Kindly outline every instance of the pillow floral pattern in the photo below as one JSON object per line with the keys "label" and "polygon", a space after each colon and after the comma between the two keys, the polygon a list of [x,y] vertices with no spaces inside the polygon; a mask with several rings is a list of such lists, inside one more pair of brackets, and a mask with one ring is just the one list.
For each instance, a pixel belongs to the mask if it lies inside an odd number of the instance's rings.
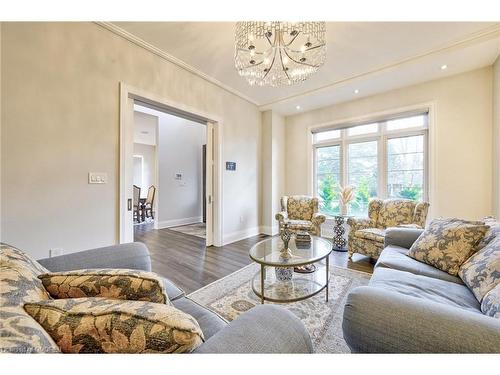
{"label": "pillow floral pattern", "polygon": [[488,292],[484,298],[481,305],[481,311],[486,315],[496,318],[500,318],[500,283],[495,288]]}
{"label": "pillow floral pattern", "polygon": [[481,302],[486,294],[500,283],[500,236],[498,236],[493,239],[490,239],[489,243],[468,259],[460,268],[458,275],[473,293],[479,302]]}
{"label": "pillow floral pattern", "polygon": [[34,260],[20,250],[5,244],[1,244],[0,251],[0,352],[9,353],[49,353],[60,352],[59,348],[49,335],[45,332],[43,328],[27,314],[22,307],[24,303],[50,299],[41,282],[37,277],[40,272],[49,272]]}
{"label": "pillow floral pattern", "polygon": [[24,308],[31,316],[43,326],[64,353],[178,353],[191,352],[203,342],[204,338],[200,327],[194,318],[170,305],[138,301],[127,301],[95,297],[69,299],[51,300],[25,304]]}
{"label": "pillow floral pattern", "polygon": [[436,219],[431,222],[429,226],[420,236],[411,247],[408,255],[417,260],[435,267],[452,275],[457,275],[460,267],[471,255],[475,251],[478,244],[484,236],[488,229],[487,226],[477,222],[472,222],[455,219]]}
{"label": "pillow floral pattern", "polygon": [[169,303],[167,294],[163,285],[163,280],[156,273],[142,271],[119,269],[87,269],[81,270],[53,273],[46,273],[38,276],[42,281],[45,288],[54,299],[66,298],[97,297],[144,301],[159,303]]}

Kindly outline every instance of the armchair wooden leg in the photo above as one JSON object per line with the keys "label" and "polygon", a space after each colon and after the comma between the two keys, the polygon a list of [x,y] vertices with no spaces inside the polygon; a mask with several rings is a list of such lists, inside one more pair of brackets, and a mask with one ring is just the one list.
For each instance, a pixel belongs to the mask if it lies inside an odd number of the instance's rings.
{"label": "armchair wooden leg", "polygon": [[352,260],[353,253],[349,248],[348,253],[348,259],[351,260]]}

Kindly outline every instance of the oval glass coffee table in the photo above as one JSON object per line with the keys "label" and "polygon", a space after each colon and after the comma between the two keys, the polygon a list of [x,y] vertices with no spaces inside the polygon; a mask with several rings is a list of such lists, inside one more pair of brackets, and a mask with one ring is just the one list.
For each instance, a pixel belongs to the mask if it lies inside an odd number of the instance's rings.
{"label": "oval glass coffee table", "polygon": [[[289,259],[282,258],[280,253],[284,248],[283,242],[278,236],[263,240],[253,246],[250,250],[250,258],[261,266],[252,281],[252,288],[255,294],[260,298],[262,303],[267,300],[273,302],[293,302],[306,299],[326,290],[326,301],[328,301],[329,263],[329,256],[332,251],[332,246],[330,242],[322,238],[312,236],[310,244],[297,246],[293,237],[288,244],[292,255]],[[311,273],[293,273],[293,267],[305,266],[315,264],[316,270]],[[279,268],[285,268],[291,270],[291,279],[283,278],[283,272],[275,272]]]}

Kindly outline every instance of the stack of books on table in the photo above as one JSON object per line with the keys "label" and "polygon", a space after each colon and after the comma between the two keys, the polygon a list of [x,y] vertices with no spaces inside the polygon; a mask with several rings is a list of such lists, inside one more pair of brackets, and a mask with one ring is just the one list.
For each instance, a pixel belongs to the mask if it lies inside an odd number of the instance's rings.
{"label": "stack of books on table", "polygon": [[295,241],[297,246],[309,246],[311,242],[311,236],[306,232],[305,232],[299,231],[301,232],[297,232],[296,235]]}

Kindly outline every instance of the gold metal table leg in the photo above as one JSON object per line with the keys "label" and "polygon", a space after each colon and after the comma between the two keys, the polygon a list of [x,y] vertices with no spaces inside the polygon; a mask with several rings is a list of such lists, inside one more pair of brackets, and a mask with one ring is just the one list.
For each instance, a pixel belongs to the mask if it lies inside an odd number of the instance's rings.
{"label": "gold metal table leg", "polygon": [[264,283],[265,267],[262,263],[261,265],[261,304],[264,304]]}
{"label": "gold metal table leg", "polygon": [[329,300],[329,276],[330,278],[329,271],[329,254],[326,258],[326,294],[326,302],[330,301]]}

